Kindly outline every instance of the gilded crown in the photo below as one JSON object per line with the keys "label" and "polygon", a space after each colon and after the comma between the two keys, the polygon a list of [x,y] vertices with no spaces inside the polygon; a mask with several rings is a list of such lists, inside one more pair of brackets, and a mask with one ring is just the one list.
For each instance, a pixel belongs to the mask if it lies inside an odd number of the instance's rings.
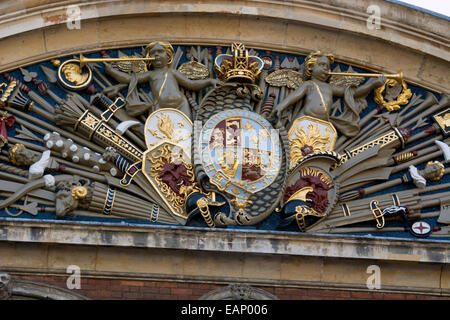
{"label": "gilded crown", "polygon": [[216,74],[219,79],[224,82],[233,81],[239,82],[254,83],[258,76],[259,76],[264,65],[264,63],[258,56],[249,56],[248,51],[242,43],[233,43],[231,48],[232,50],[232,55],[226,54],[218,55],[215,60],[215,64]]}

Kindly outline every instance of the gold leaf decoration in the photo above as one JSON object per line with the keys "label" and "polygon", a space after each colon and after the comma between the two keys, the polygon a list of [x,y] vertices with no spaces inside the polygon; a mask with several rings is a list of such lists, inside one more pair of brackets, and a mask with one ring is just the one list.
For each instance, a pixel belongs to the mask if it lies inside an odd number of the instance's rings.
{"label": "gold leaf decoration", "polygon": [[360,85],[365,79],[364,77],[346,76],[331,76],[330,79],[329,83],[332,85],[339,87],[345,87],[352,86],[356,87]]}
{"label": "gold leaf decoration", "polygon": [[204,65],[198,62],[194,61],[192,61],[182,64],[178,70],[188,78],[192,80],[199,80],[208,78],[210,76],[208,68]]}
{"label": "gold leaf decoration", "polygon": [[299,87],[302,83],[302,77],[300,73],[289,69],[281,69],[283,70],[278,70],[272,73],[265,78],[265,81],[270,85],[274,87],[281,87],[285,86],[291,89],[295,89]]}
{"label": "gold leaf decoration", "polygon": [[170,140],[174,139],[173,138],[174,130],[174,126],[170,117],[162,112],[161,117],[158,115],[157,114],[158,120],[158,129]]}
{"label": "gold leaf decoration", "polygon": [[[114,67],[123,72],[130,73],[132,72],[137,73],[141,73],[147,71],[147,66],[145,61],[122,61],[118,62],[114,62],[113,65]],[[122,56],[121,58],[123,59],[130,58],[136,58],[136,56]]]}
{"label": "gold leaf decoration", "polygon": [[[295,132],[296,136],[290,143],[290,152],[291,160],[296,163],[303,159],[307,154],[319,151],[324,151],[328,149],[327,147],[330,142],[330,132],[328,128],[326,128],[325,134],[321,135],[318,125],[309,124],[308,128],[308,132],[306,133],[301,126],[298,126]],[[305,150],[301,150],[308,147],[312,149],[309,153],[305,154]]]}
{"label": "gold leaf decoration", "polygon": [[86,83],[89,77],[89,73],[82,73],[82,69],[78,65],[70,63],[65,65],[64,65],[61,70],[67,80],[78,85]]}

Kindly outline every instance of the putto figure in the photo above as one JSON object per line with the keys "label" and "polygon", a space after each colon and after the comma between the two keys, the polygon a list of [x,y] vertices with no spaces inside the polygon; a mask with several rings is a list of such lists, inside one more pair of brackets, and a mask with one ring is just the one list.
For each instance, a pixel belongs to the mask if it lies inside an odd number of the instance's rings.
{"label": "putto figure", "polygon": [[[355,112],[359,122],[359,112],[353,108],[348,112],[344,112],[340,117],[330,118],[329,114],[333,101],[333,97],[344,97],[346,88],[335,86],[327,82],[330,70],[330,66],[334,61],[334,56],[331,54],[323,54],[319,51],[309,54],[305,61],[305,72],[304,77],[306,81],[302,82],[300,87],[290,94],[273,109],[272,116],[277,114],[279,119],[283,110],[289,106],[304,98],[302,109],[296,118],[303,116],[309,116],[333,123],[338,130],[345,135],[350,136],[354,135],[355,130],[349,129],[358,124],[356,120],[353,116]],[[381,86],[385,83],[386,78],[383,76],[371,79],[354,91],[353,97],[356,98],[369,94],[372,90]]]}
{"label": "putto figure", "polygon": [[[157,41],[149,44],[146,48],[146,57],[155,58],[149,65],[149,71],[138,73],[134,73],[128,74],[113,68],[110,64],[105,63],[106,67],[106,72],[118,81],[122,83],[129,83],[127,98],[127,113],[131,116],[137,116],[148,111],[151,112],[161,108],[174,108],[181,111],[192,119],[191,111],[186,97],[180,90],[179,86],[196,91],[208,87],[217,85],[220,81],[212,78],[201,80],[190,80],[179,71],[172,69],[171,64],[174,54],[174,49],[169,43]],[[153,99],[153,104],[139,102],[137,84],[148,82],[152,91]]]}

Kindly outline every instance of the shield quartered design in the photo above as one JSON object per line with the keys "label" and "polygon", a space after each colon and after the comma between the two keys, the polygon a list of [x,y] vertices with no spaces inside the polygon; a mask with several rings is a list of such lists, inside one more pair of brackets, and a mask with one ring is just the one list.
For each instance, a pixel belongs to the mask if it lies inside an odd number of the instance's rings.
{"label": "shield quartered design", "polygon": [[231,109],[216,114],[205,123],[200,134],[200,147],[203,167],[211,182],[219,189],[235,197],[238,208],[242,208],[251,195],[260,191],[271,185],[278,175],[281,167],[281,160],[282,152],[278,132],[274,130],[268,121],[259,115],[248,110]]}

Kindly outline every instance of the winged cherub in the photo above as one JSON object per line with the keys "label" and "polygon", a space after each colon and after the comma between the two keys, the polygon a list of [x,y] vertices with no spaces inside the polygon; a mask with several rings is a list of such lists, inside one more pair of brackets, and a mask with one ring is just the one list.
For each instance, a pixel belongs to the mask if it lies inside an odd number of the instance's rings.
{"label": "winged cherub", "polygon": [[[319,51],[309,54],[305,61],[305,72],[304,76],[305,80],[295,91],[290,94],[275,107],[272,112],[272,117],[277,114],[279,120],[282,111],[299,100],[303,99],[303,107],[300,112],[296,117],[303,116],[309,116],[331,122],[342,133],[347,136],[355,136],[359,131],[358,123],[359,119],[359,112],[355,106],[350,104],[351,110],[337,118],[330,119],[329,113],[333,102],[333,97],[346,97],[346,88],[333,85],[327,82],[329,76],[330,66],[334,61],[334,56],[331,54],[323,54]],[[355,89],[351,98],[358,98],[367,95],[374,89],[383,85],[386,80],[384,76],[371,79],[364,84]],[[357,119],[353,116],[357,113]]]}
{"label": "winged cherub", "polygon": [[175,108],[181,111],[191,118],[191,111],[187,100],[185,96],[180,90],[179,85],[193,91],[201,90],[206,87],[219,85],[220,81],[212,78],[201,80],[193,80],[189,79],[180,72],[174,69],[170,66],[174,55],[174,49],[169,43],[156,41],[149,44],[146,48],[146,56],[155,59],[150,62],[149,71],[138,73],[127,74],[114,68],[109,64],[105,63],[107,73],[121,83],[129,83],[127,101],[132,100],[132,95],[137,95],[137,84],[147,82],[149,83],[154,99],[152,104],[141,103],[133,104],[127,104],[127,111],[130,116],[136,116],[142,114],[147,111],[153,111],[162,108]]}

